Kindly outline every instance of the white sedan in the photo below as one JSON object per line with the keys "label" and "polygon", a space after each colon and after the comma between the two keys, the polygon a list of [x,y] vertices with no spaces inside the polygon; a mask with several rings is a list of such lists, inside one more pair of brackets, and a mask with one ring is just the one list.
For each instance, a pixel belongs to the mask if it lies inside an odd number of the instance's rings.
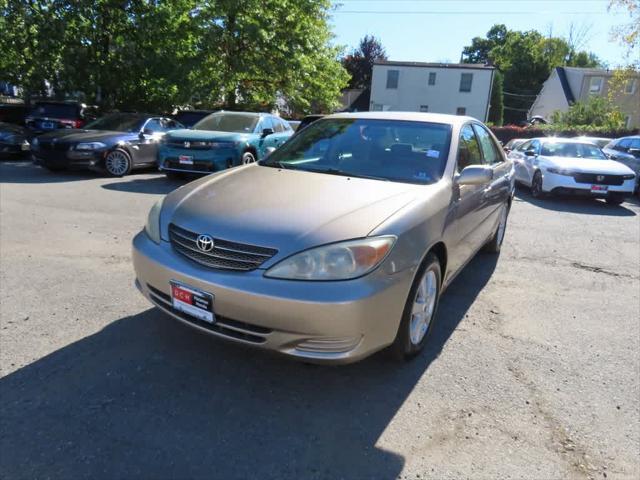
{"label": "white sedan", "polygon": [[635,175],[633,171],[621,163],[608,159],[601,149],[593,144],[577,140],[554,138],[534,138],[521,145],[508,155],[514,161],[516,181],[529,187],[533,196],[538,198],[548,194],[574,194],[604,198],[608,203],[618,205],[627,197],[633,194],[635,183]]}

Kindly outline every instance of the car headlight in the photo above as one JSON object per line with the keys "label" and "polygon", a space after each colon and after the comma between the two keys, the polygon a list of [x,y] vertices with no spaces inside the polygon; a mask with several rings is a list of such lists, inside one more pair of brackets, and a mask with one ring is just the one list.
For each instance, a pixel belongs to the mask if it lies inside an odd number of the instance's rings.
{"label": "car headlight", "polygon": [[396,239],[392,236],[380,236],[325,245],[301,252],[281,261],[266,272],[264,276],[281,279],[321,281],[334,280],[347,280],[362,276],[372,271],[384,260],[391,249]]}
{"label": "car headlight", "polygon": [[626,174],[625,176],[624,174],[622,178],[625,180],[630,180],[635,178],[635,175],[633,174]]}
{"label": "car headlight", "polygon": [[75,150],[85,151],[89,151],[98,150],[104,148],[106,148],[106,144],[105,144],[101,142],[90,142],[86,143],[80,143],[75,146]]}
{"label": "car headlight", "polygon": [[161,239],[160,234],[160,215],[162,208],[164,197],[155,203],[149,212],[147,220],[145,227],[145,231],[151,240],[158,244],[160,244]]}
{"label": "car headlight", "polygon": [[568,176],[572,176],[576,173],[574,171],[566,169],[552,167],[548,167],[550,168],[547,168],[547,171],[554,174]]}

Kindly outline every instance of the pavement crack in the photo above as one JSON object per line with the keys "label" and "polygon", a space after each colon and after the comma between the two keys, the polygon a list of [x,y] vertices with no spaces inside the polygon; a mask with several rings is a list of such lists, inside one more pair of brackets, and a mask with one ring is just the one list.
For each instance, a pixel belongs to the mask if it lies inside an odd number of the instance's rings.
{"label": "pavement crack", "polygon": [[634,279],[639,278],[632,275],[620,273],[608,270],[601,267],[589,265],[578,262],[571,262],[571,266],[578,269],[589,271],[595,273],[600,273],[611,276],[621,278],[629,278]]}

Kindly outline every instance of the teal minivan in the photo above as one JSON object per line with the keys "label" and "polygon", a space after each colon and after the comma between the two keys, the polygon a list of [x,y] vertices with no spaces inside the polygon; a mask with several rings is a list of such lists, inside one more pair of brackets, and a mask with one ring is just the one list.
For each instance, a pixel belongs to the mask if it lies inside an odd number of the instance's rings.
{"label": "teal minivan", "polygon": [[160,170],[171,176],[187,173],[207,174],[235,166],[252,163],[265,157],[267,153],[285,142],[294,132],[287,122],[274,115],[266,113],[238,112],[220,111],[207,116],[198,122],[190,129],[183,129],[171,131],[164,136],[158,148],[158,165]]}

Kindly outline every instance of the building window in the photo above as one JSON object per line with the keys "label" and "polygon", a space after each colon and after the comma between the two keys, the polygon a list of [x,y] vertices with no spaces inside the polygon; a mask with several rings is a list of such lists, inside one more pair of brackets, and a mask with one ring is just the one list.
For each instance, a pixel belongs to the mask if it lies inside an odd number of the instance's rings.
{"label": "building window", "polygon": [[472,87],[473,75],[472,73],[462,73],[461,75],[459,92],[471,92]]}
{"label": "building window", "polygon": [[629,79],[626,84],[625,91],[626,94],[634,94],[637,90],[637,86],[638,80],[636,79]]}
{"label": "building window", "polygon": [[466,115],[466,108],[464,107],[458,107],[456,110],[456,115]]}
{"label": "building window", "polygon": [[387,79],[386,88],[389,89],[398,89],[399,71],[397,70],[387,70]]}
{"label": "building window", "polygon": [[420,105],[420,112],[428,112],[429,110],[429,109],[428,105]]}
{"label": "building window", "polygon": [[603,84],[603,78],[601,77],[593,77],[590,80],[589,94],[597,94],[601,93]]}
{"label": "building window", "polygon": [[428,78],[428,85],[431,86],[435,85],[436,83],[436,73],[434,72],[430,72]]}

